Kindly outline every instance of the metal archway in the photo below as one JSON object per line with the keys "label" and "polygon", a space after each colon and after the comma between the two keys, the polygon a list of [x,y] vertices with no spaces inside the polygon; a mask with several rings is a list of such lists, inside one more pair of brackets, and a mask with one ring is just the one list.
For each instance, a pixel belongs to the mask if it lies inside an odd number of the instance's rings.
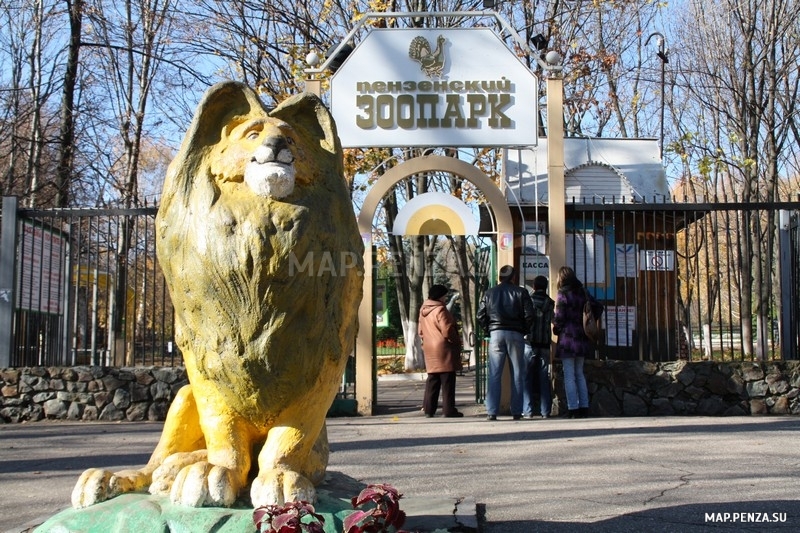
{"label": "metal archway", "polygon": [[513,264],[513,223],[510,210],[503,193],[492,180],[476,167],[456,158],[436,155],[429,155],[408,160],[386,172],[373,186],[368,193],[358,217],[358,225],[364,244],[364,266],[365,276],[363,288],[363,296],[359,310],[359,327],[356,348],[356,377],[355,392],[359,414],[372,416],[375,399],[375,386],[372,368],[372,331],[373,309],[372,278],[372,225],[378,205],[390,190],[402,180],[415,174],[434,171],[448,172],[460,176],[475,185],[484,195],[495,216],[499,264]]}

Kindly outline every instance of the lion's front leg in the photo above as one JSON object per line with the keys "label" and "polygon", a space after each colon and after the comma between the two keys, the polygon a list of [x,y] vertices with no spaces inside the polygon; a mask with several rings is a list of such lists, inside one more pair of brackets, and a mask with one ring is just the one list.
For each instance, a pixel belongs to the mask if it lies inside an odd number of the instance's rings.
{"label": "lion's front leg", "polygon": [[241,418],[235,411],[212,399],[204,402],[207,408],[200,407],[201,415],[201,425],[205,434],[206,450],[189,454],[174,454],[153,475],[153,485],[159,479],[163,480],[161,491],[165,492],[168,485],[171,500],[175,503],[192,507],[211,506],[231,506],[247,483],[247,478],[252,462],[251,456],[253,443],[262,438],[250,423]]}
{"label": "lion's front leg", "polygon": [[251,487],[251,503],[256,507],[272,504],[282,505],[287,502],[304,500],[312,503],[316,501],[316,485],[324,479],[329,452],[324,416],[321,422],[313,423],[311,427],[295,427],[281,426],[272,428],[262,449],[259,454],[259,472]]}

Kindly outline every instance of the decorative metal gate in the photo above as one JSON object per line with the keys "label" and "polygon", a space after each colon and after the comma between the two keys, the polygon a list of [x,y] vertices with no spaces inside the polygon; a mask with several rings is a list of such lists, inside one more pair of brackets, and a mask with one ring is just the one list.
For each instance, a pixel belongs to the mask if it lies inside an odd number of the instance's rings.
{"label": "decorative metal gate", "polygon": [[[475,271],[474,284],[475,290],[474,305],[475,311],[472,316],[477,317],[477,312],[484,294],[492,286],[496,284],[496,264],[495,242],[489,247],[484,247],[477,249],[475,257]],[[475,397],[476,403],[482,404],[486,399],[488,370],[488,332],[483,331],[476,319],[473,331],[474,339],[470,339],[475,352]]]}

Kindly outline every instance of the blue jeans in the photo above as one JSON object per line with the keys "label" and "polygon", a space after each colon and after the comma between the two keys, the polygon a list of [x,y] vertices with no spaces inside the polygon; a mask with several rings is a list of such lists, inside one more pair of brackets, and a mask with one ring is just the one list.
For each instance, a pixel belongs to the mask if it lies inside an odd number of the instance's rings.
{"label": "blue jeans", "polygon": [[589,407],[588,389],[583,369],[584,365],[584,357],[572,357],[568,358],[562,358],[562,364],[564,376],[564,383],[568,409],[572,410]]}
{"label": "blue jeans", "polygon": [[543,416],[550,416],[552,400],[550,381],[550,347],[532,347],[526,342],[525,349],[525,355],[527,366],[526,380],[523,398],[523,414],[527,416],[537,413]]}
{"label": "blue jeans", "polygon": [[499,408],[501,395],[502,375],[506,359],[509,361],[511,376],[511,415],[522,415],[523,399],[525,384],[526,364],[524,354],[525,341],[522,333],[514,331],[502,330],[490,331],[488,366],[488,384],[485,404],[487,411],[487,415],[496,416]]}

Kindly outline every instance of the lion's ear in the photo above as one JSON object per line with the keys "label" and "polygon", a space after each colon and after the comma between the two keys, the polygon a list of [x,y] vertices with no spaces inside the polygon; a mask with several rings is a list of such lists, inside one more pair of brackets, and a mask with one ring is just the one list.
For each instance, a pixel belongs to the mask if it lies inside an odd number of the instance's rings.
{"label": "lion's ear", "polygon": [[305,92],[293,96],[280,103],[269,115],[290,124],[304,140],[304,147],[315,150],[313,156],[332,163],[333,168],[341,169],[342,149],[333,118],[324,104],[314,93]]}
{"label": "lion's ear", "polygon": [[191,123],[184,137],[180,150],[170,165],[163,187],[161,203],[170,202],[175,196],[182,198],[184,205],[188,205],[188,199],[193,180],[203,177],[209,180],[213,179],[204,167],[208,162],[205,157],[213,146],[217,145],[221,140],[221,133],[230,122],[247,117],[263,117],[267,115],[266,108],[252,89],[240,82],[227,81],[216,84],[208,89],[198,105]]}

